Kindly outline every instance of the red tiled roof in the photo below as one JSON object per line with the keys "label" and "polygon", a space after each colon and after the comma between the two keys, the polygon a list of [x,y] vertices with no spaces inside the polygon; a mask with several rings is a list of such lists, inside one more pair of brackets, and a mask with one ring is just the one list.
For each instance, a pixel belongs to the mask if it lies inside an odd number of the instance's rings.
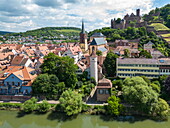
{"label": "red tiled roof", "polygon": [[11,64],[12,65],[19,65],[21,63],[24,58],[24,56],[16,56],[12,59]]}

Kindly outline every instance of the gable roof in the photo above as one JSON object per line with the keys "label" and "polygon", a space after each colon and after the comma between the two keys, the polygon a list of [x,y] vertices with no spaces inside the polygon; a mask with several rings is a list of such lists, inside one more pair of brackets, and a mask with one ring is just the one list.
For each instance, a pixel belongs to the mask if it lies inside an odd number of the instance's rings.
{"label": "gable roof", "polygon": [[24,56],[20,56],[18,55],[14,57],[11,62],[11,65],[20,65],[20,64],[24,58]]}
{"label": "gable roof", "polygon": [[150,41],[146,44],[148,45],[149,44],[153,45],[154,44]]}
{"label": "gable roof", "polygon": [[[17,77],[22,80],[30,80],[28,81],[32,80],[31,81],[35,79],[37,76],[36,74],[32,75],[33,74],[29,73],[33,71],[36,70],[28,67],[22,66],[9,66],[8,68],[3,71],[0,75],[0,79],[3,80],[10,76],[12,74],[13,74]],[[5,72],[7,75],[5,77],[3,76],[4,74]]]}
{"label": "gable roof", "polygon": [[24,66],[28,60],[30,58],[25,58],[24,56],[20,56],[18,55],[14,57],[11,62],[11,66]]}
{"label": "gable roof", "polygon": [[94,38],[92,42],[91,41],[90,45],[99,45],[106,44],[108,42],[103,38]]}
{"label": "gable roof", "polygon": [[104,47],[99,47],[98,50],[102,52],[106,52],[108,50]]}
{"label": "gable roof", "polygon": [[69,48],[73,55],[76,55],[80,52],[82,52],[81,48],[79,47],[81,46],[71,46],[73,47],[69,47]]}
{"label": "gable roof", "polygon": [[101,33],[95,33],[90,37],[106,37]]}

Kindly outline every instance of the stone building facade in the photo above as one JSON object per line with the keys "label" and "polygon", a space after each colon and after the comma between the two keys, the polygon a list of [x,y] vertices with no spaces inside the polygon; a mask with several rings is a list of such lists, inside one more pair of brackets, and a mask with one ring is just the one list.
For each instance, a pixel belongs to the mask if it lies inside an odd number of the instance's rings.
{"label": "stone building facade", "polygon": [[[129,27],[140,27],[147,26],[147,22],[143,21],[141,16],[140,15],[140,9],[137,9],[136,12],[136,16],[133,12],[131,15],[128,15],[128,14],[124,16],[124,18],[119,22],[121,23],[117,23],[115,18],[114,21],[112,18],[111,23],[111,28],[116,29],[125,29]],[[133,21],[135,24],[132,24]]]}

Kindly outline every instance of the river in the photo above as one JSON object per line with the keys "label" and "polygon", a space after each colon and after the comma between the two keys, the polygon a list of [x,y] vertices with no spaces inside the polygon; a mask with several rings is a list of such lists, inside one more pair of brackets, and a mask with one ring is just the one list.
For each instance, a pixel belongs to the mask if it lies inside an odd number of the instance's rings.
{"label": "river", "polygon": [[157,122],[150,120],[146,120],[141,118],[127,117],[124,119],[127,121],[121,121],[123,117],[120,118],[119,121],[113,120],[108,120],[106,116],[89,115],[85,114],[81,114],[76,117],[72,119],[67,119],[61,115],[56,113],[38,114],[32,114],[22,115],[15,111],[0,111],[0,128],[170,128],[170,119],[169,117],[169,121],[161,122]]}

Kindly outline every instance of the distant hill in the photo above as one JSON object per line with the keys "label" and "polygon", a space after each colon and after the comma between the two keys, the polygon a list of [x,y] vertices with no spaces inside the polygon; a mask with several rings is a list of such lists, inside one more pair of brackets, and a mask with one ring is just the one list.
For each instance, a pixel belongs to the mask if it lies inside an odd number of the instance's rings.
{"label": "distant hill", "polygon": [[3,35],[8,34],[13,32],[1,31],[0,30],[0,35]]}
{"label": "distant hill", "polygon": [[72,27],[47,27],[38,29],[34,30],[30,30],[25,32],[16,33],[8,34],[6,35],[16,36],[20,36],[18,35],[25,37],[30,36],[45,37],[43,36],[50,37],[62,38],[66,37],[73,38],[77,36],[78,37],[81,30],[80,28]]}

